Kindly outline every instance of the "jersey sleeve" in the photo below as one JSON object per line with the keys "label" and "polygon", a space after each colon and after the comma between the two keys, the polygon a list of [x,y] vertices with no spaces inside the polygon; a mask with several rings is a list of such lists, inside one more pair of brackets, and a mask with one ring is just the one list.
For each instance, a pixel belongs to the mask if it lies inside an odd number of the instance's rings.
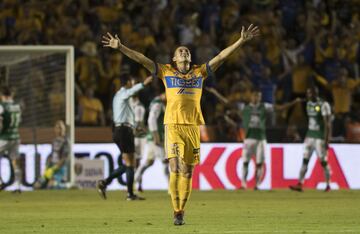
{"label": "jersey sleeve", "polygon": [[144,88],[144,84],[143,83],[139,83],[135,85],[132,88],[124,90],[122,93],[121,91],[120,98],[124,99],[128,99],[132,96],[134,95],[142,89]]}
{"label": "jersey sleeve", "polygon": [[148,126],[150,131],[153,132],[158,130],[157,121],[157,120],[159,117],[162,110],[162,108],[161,104],[157,103],[153,105],[150,110],[148,120]]}
{"label": "jersey sleeve", "polygon": [[4,109],[3,105],[0,105],[0,115],[3,114],[4,110]]}
{"label": "jersey sleeve", "polygon": [[97,105],[96,109],[100,112],[103,112],[103,106],[100,100],[97,100],[96,105]]}
{"label": "jersey sleeve", "polygon": [[155,75],[160,79],[163,80],[165,75],[164,75],[167,69],[168,69],[166,65],[167,64],[164,64],[156,63]]}
{"label": "jersey sleeve", "polygon": [[331,108],[328,102],[324,102],[321,107],[321,110],[322,116],[327,116],[331,115]]}
{"label": "jersey sleeve", "polygon": [[213,75],[213,71],[212,73],[210,66],[209,67],[209,63],[205,63],[205,64],[200,65],[200,71],[203,78],[203,79],[207,79],[206,78]]}

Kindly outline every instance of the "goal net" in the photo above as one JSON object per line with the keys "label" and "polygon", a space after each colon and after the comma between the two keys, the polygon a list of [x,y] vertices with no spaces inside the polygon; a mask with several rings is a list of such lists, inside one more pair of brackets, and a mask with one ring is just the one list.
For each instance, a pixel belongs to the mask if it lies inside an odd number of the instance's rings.
{"label": "goal net", "polygon": [[[24,156],[24,165],[25,173],[23,180],[24,187],[30,187],[34,182],[43,172],[47,156],[50,154],[51,146],[49,145],[55,137],[53,127],[57,120],[62,120],[66,123],[67,129],[67,136],[72,147],[74,140],[74,50],[72,46],[0,46],[0,85],[9,85],[14,92],[14,99],[22,106],[22,120],[20,126],[20,134],[22,145],[19,152]],[[0,174],[3,181],[11,182],[12,172],[7,159],[2,157],[0,161]],[[69,154],[68,175],[65,179],[71,182],[73,177],[73,155]]]}

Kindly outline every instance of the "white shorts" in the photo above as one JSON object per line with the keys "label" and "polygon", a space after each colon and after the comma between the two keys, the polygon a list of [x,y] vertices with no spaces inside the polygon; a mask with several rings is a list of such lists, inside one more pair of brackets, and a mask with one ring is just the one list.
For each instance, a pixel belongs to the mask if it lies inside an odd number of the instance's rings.
{"label": "white shorts", "polygon": [[325,148],[325,141],[321,139],[306,137],[304,143],[304,158],[306,159],[310,159],[311,155],[313,154],[314,150],[321,161],[326,161],[327,159],[327,151]]}
{"label": "white shorts", "polygon": [[18,140],[0,140],[0,152],[1,154],[8,153],[10,159],[13,160],[19,159],[20,156],[19,151],[20,140],[16,139]]}
{"label": "white shorts", "polygon": [[165,151],[163,146],[159,146],[154,143],[153,141],[149,141],[148,143],[145,152],[147,161],[148,160],[155,160],[155,158],[157,158],[161,160],[164,160],[165,158]]}
{"label": "white shorts", "polygon": [[252,156],[256,156],[256,163],[259,164],[264,162],[265,156],[265,150],[266,140],[246,139],[245,138],[243,148],[242,155],[244,162],[249,162]]}
{"label": "white shorts", "polygon": [[135,158],[137,159],[141,159],[143,154],[147,139],[145,138],[147,137],[135,137],[134,143],[135,145]]}

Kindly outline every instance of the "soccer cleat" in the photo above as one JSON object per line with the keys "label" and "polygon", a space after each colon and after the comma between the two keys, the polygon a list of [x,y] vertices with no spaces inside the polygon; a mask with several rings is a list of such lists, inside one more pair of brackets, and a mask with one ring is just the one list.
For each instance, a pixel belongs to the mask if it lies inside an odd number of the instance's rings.
{"label": "soccer cleat", "polygon": [[145,200],[145,198],[143,197],[141,197],[137,195],[133,194],[134,195],[128,195],[126,199],[128,201],[141,200]]}
{"label": "soccer cleat", "polygon": [[332,190],[331,189],[330,185],[327,185],[324,191],[324,192],[328,192]]}
{"label": "soccer cleat", "polygon": [[139,185],[137,190],[139,191],[137,192],[141,192],[142,194],[143,190],[141,185]]}
{"label": "soccer cleat", "polygon": [[97,184],[96,187],[99,194],[101,198],[103,198],[105,200],[107,199],[106,192],[106,188],[107,186],[104,180],[99,180],[98,182],[97,180]]}
{"label": "soccer cleat", "polygon": [[289,188],[294,191],[303,192],[302,184],[300,183],[299,183],[295,185],[290,185]]}
{"label": "soccer cleat", "polygon": [[184,217],[184,211],[180,211],[176,212],[174,210],[174,225],[178,226],[183,225],[185,224]]}
{"label": "soccer cleat", "polygon": [[255,191],[259,190],[258,186],[255,186],[254,188],[254,192]]}
{"label": "soccer cleat", "polygon": [[18,194],[16,193],[21,194],[22,191],[20,189],[16,189],[11,192],[13,194]]}

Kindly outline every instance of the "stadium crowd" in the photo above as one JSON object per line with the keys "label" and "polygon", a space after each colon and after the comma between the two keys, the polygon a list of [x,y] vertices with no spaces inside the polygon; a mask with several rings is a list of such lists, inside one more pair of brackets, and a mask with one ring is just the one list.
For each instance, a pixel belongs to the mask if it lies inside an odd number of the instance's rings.
{"label": "stadium crowd", "polygon": [[[76,72],[77,126],[105,126],[111,123],[111,102],[113,95],[119,88],[119,76],[125,73],[129,73],[140,80],[148,75],[144,69],[121,54],[101,48],[101,36],[107,32],[117,32],[123,43],[129,47],[141,52],[160,63],[169,63],[172,57],[172,53],[178,45],[185,45],[191,49],[193,62],[198,64],[206,62],[239,37],[241,25],[248,25],[250,21],[261,28],[261,36],[256,41],[244,46],[239,53],[234,54],[219,70],[216,76],[207,80],[205,85],[209,88],[214,88],[228,100],[227,104],[218,99],[213,89],[203,90],[202,106],[207,128],[202,137],[204,141],[242,141],[241,118],[237,112],[237,107],[248,102],[253,88],[261,89],[264,102],[279,104],[289,102],[298,97],[305,98],[306,89],[316,84],[320,89],[321,96],[332,104],[333,118],[333,141],[360,142],[360,81],[359,77],[360,35],[359,2],[355,0],[302,1],[284,0],[181,0],[134,0],[130,1],[120,0],[56,0],[50,1],[28,0],[3,0],[0,4],[0,43],[8,45],[31,45],[35,44],[54,45],[66,44],[74,45],[76,52]],[[306,127],[305,103],[299,103],[291,109],[272,115],[269,122],[269,141],[282,141],[293,142],[300,141]],[[140,99],[146,107],[162,86],[159,81],[155,81],[152,85],[139,93]],[[235,129],[230,119],[234,120],[237,125]]]}

